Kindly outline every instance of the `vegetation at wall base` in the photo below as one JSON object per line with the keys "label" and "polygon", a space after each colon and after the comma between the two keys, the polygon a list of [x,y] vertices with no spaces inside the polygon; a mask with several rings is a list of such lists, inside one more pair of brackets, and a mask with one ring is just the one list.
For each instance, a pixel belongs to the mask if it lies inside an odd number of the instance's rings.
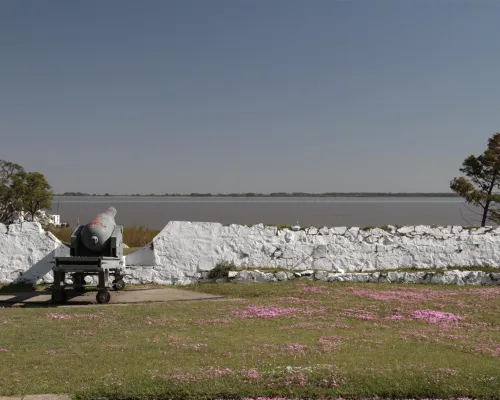
{"label": "vegetation at wall base", "polygon": [[207,399],[272,397],[293,398],[435,398],[466,397],[482,399],[500,399],[500,381],[498,369],[500,358],[500,287],[459,287],[455,286],[324,283],[298,280],[278,283],[193,285],[179,288],[229,296],[223,301],[191,301],[107,306],[40,308],[0,308],[0,395],[21,395],[47,393],[72,393],[79,399],[168,399]]}
{"label": "vegetation at wall base", "polygon": [[208,278],[216,280],[217,279],[223,279],[228,278],[228,275],[229,271],[236,270],[237,268],[233,262],[226,261],[222,261],[218,262],[214,268],[210,271],[209,270]]}

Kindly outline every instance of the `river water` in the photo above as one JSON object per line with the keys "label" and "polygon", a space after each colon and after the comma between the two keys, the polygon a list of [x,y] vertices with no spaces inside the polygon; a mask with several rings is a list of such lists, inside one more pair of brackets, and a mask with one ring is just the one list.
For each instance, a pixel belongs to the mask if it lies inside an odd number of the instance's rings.
{"label": "river water", "polygon": [[462,199],[458,198],[362,197],[340,198],[342,197],[248,198],[212,197],[208,198],[174,197],[92,196],[79,197],[72,196],[58,196],[54,198],[52,212],[60,214],[62,222],[68,222],[73,228],[78,220],[82,223],[87,223],[97,214],[113,205],[117,210],[116,220],[118,224],[127,226],[137,224],[160,230],[170,221],[200,221],[243,224],[273,224],[311,226],[356,226],[361,227],[387,225],[478,225],[479,217],[468,210]]}

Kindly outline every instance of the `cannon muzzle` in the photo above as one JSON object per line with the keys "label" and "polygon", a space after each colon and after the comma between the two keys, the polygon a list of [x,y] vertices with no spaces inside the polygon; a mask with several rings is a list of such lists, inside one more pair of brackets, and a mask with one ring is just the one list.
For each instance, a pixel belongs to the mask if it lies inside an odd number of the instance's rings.
{"label": "cannon muzzle", "polygon": [[110,207],[106,212],[97,215],[91,222],[84,226],[81,232],[81,243],[90,251],[97,254],[103,250],[113,233],[116,224],[114,219],[117,212],[114,207]]}

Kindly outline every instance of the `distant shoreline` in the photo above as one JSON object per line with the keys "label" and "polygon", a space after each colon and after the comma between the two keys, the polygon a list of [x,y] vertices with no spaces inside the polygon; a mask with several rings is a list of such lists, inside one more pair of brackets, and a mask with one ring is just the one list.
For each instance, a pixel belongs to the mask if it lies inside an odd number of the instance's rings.
{"label": "distant shoreline", "polygon": [[66,192],[61,194],[54,194],[54,197],[170,197],[191,198],[196,197],[200,198],[215,197],[242,198],[241,197],[271,198],[324,197],[359,197],[363,198],[372,197],[389,197],[393,198],[416,197],[430,197],[455,198],[460,197],[454,193],[387,193],[383,192],[379,193],[361,192],[333,193],[305,193],[299,192],[291,193],[279,192],[266,194],[254,193],[241,193],[219,194],[201,193],[179,194],[92,194],[77,192]]}

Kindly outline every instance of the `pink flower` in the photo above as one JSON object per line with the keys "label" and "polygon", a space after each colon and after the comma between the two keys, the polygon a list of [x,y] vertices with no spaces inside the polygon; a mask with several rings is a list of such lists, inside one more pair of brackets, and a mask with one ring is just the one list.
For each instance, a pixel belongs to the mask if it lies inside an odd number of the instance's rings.
{"label": "pink flower", "polygon": [[8,349],[4,348],[0,348],[0,352],[8,352]]}
{"label": "pink flower", "polygon": [[44,354],[47,355],[56,355],[57,353],[57,351],[52,349],[48,349],[50,350],[46,350]]}
{"label": "pink flower", "polygon": [[47,316],[48,317],[52,319],[67,320],[67,319],[78,318],[93,319],[98,318],[98,315],[89,313],[87,314],[64,314],[52,313],[48,313]]}
{"label": "pink flower", "polygon": [[261,376],[260,372],[256,369],[251,369],[247,371],[246,372],[246,376],[250,378],[257,378],[261,377]]}
{"label": "pink flower", "polygon": [[249,305],[246,311],[233,311],[233,315],[245,318],[251,317],[266,318],[272,318],[279,317],[285,315],[289,315],[294,313],[298,310],[295,308],[288,308],[268,306],[255,306]]}
{"label": "pink flower", "polygon": [[435,324],[457,322],[463,319],[462,317],[454,314],[445,312],[430,310],[419,310],[412,312],[411,317],[418,320],[423,320],[430,323]]}
{"label": "pink flower", "polygon": [[303,291],[313,293],[328,293],[328,288],[324,286],[318,286],[320,287],[314,286],[310,287],[305,287],[304,286]]}
{"label": "pink flower", "polygon": [[294,314],[311,314],[325,311],[327,309],[323,306],[316,308],[308,308],[304,309],[296,308],[290,308],[275,306],[259,306],[249,305],[247,310],[239,311],[233,311],[233,315],[242,318],[251,318],[255,317],[260,318],[274,318]]}
{"label": "pink flower", "polygon": [[285,298],[278,298],[279,301],[294,303],[315,303],[318,301],[314,299],[308,299],[292,297],[287,297]]}
{"label": "pink flower", "polygon": [[406,320],[407,318],[401,315],[392,315],[394,316],[386,317],[386,319],[393,320]]}
{"label": "pink flower", "polygon": [[228,368],[223,368],[225,369],[217,369],[213,370],[213,377],[215,378],[219,376],[224,375],[233,374],[233,372],[232,370]]}

